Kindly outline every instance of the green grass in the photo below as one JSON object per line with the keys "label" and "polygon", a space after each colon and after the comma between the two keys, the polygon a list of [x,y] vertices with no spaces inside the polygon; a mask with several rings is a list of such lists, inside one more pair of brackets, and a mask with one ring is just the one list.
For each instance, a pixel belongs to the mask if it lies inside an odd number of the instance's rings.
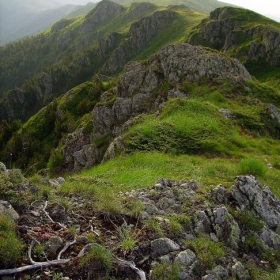
{"label": "green grass", "polygon": [[21,251],[23,247],[23,243],[19,240],[14,231],[15,223],[5,215],[0,215],[0,268],[4,266],[13,264],[14,265],[21,255]]}

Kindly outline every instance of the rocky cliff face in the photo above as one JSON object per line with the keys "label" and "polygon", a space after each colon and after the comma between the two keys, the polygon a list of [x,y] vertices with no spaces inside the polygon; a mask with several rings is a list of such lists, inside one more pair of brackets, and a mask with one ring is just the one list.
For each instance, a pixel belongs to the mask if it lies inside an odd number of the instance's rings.
{"label": "rocky cliff face", "polygon": [[107,74],[111,74],[121,69],[128,60],[132,56],[137,54],[147,46],[153,37],[160,33],[167,25],[169,20],[175,17],[174,12],[166,11],[158,11],[160,12],[155,12],[152,16],[144,18],[137,22],[132,24],[129,31],[130,38],[121,41],[119,45],[113,52],[108,60],[104,64],[101,69],[102,73]]}
{"label": "rocky cliff face", "polygon": [[[276,29],[277,23],[268,19],[265,21],[260,15],[244,10],[226,7],[224,8],[217,9],[211,13],[209,18],[202,21],[201,23],[193,33],[189,40],[189,43],[194,44],[199,44],[227,52],[240,59],[244,63],[251,61],[256,61],[260,60],[265,61],[270,65],[276,66],[280,64],[280,34],[279,29]],[[257,24],[248,25],[248,16],[253,18],[251,20]]]}
{"label": "rocky cliff face", "polygon": [[98,4],[97,4],[96,8],[86,16],[86,19],[81,28],[81,32],[85,33],[89,33],[98,25],[108,20],[108,19],[112,20],[115,17],[122,13],[125,9],[124,7],[120,5],[110,1],[102,1]]}
{"label": "rocky cliff face", "polygon": [[[198,80],[202,77],[228,79],[233,81],[238,80],[251,79],[250,75],[243,65],[237,60],[204,48],[187,44],[182,44],[178,45],[170,45],[157,54],[151,57],[149,61],[145,63],[135,61],[126,65],[124,69],[124,73],[120,76],[117,89],[110,93],[115,96],[115,100],[112,104],[107,102],[109,93],[105,92],[101,98],[102,102],[96,105],[92,113],[93,117],[93,126],[92,131],[87,140],[92,143],[105,136],[116,137],[127,128],[129,120],[140,114],[157,108],[169,98],[179,97],[186,98],[186,93],[178,91],[178,88],[181,82],[186,80],[191,81]],[[61,144],[64,146],[63,155],[67,163],[67,170],[77,170],[101,160],[104,153],[100,151],[105,147],[99,148],[99,152],[95,149],[93,155],[98,156],[90,159],[90,163],[84,160],[82,164],[78,163],[76,153],[85,149],[79,143],[83,137],[76,137],[71,140],[71,148],[69,148],[70,143],[66,141]],[[159,94],[155,94],[156,90],[160,88],[165,81],[170,84],[168,91],[163,91]],[[110,152],[107,152],[106,158],[110,158]],[[114,153],[112,146],[110,150]],[[77,130],[74,134],[78,134]],[[86,147],[90,148],[90,144]]]}

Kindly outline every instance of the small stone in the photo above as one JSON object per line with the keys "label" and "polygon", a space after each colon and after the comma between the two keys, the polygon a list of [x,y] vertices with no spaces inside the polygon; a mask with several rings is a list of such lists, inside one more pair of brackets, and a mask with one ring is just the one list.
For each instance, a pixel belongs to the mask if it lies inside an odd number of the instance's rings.
{"label": "small stone", "polygon": [[150,215],[157,214],[159,210],[158,209],[152,202],[150,203],[144,203],[144,210]]}
{"label": "small stone", "polygon": [[5,164],[1,162],[0,163],[0,172],[5,172],[7,170]]}
{"label": "small stone", "polygon": [[239,280],[245,280],[249,279],[249,275],[248,273],[242,264],[243,263],[237,262],[232,266],[231,270],[233,278],[234,277]]}
{"label": "small stone", "polygon": [[175,259],[176,262],[179,263],[180,266],[185,266],[185,267],[190,265],[191,264],[196,260],[196,256],[194,252],[193,252],[189,249],[186,250],[181,252],[180,252]]}
{"label": "small stone", "polygon": [[40,217],[40,213],[36,211],[32,211],[30,212],[33,216],[37,217]]}
{"label": "small stone", "polygon": [[56,236],[51,236],[53,237],[50,237],[46,244],[46,251],[50,253],[56,253],[58,249],[62,246],[63,242],[61,238]]}
{"label": "small stone", "polygon": [[55,180],[60,184],[61,184],[65,182],[65,179],[63,177],[59,177]]}
{"label": "small stone", "polygon": [[216,276],[212,274],[209,274],[204,276],[203,275],[202,280],[220,280],[220,279],[216,277]]}
{"label": "small stone", "polygon": [[222,279],[228,279],[228,275],[229,277],[227,269],[220,265],[219,265],[217,266],[216,267],[212,269],[211,274],[212,274]]}
{"label": "small stone", "polygon": [[170,239],[166,238],[158,238],[160,239],[153,240],[151,243],[151,248],[153,252],[160,256],[168,254],[168,253],[180,250],[180,246],[176,243]]}
{"label": "small stone", "polygon": [[159,258],[160,263],[170,263],[170,256],[168,255],[164,255]]}
{"label": "small stone", "polygon": [[11,204],[7,201],[0,201],[0,215],[5,215],[11,219],[14,220],[14,221],[19,219],[19,215],[18,214],[14,209]]}

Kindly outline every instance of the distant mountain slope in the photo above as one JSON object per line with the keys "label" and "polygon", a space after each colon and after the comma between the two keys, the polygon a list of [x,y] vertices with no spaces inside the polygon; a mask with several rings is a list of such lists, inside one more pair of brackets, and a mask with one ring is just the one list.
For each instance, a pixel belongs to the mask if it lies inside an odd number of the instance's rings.
{"label": "distant mountain slope", "polygon": [[[148,2],[158,5],[166,6],[171,5],[183,5],[191,9],[192,10],[207,14],[211,14],[209,13],[217,8],[227,6],[235,6],[228,3],[221,2],[216,0],[151,0]],[[113,1],[124,5],[129,5],[134,2],[142,2],[142,0],[115,0]]]}
{"label": "distant mountain slope", "polygon": [[280,64],[280,23],[265,17],[252,11],[243,9],[226,7],[215,10],[211,13],[209,18],[204,20],[197,26],[193,30],[190,34],[188,42],[195,45],[201,45],[217,49],[239,59],[251,73],[263,81],[270,79],[274,79],[274,85],[280,86],[280,74],[279,70]]}
{"label": "distant mountain slope", "polygon": [[59,96],[76,85],[89,79],[96,73],[111,75],[121,70],[125,63],[136,58],[146,59],[152,54],[168,44],[176,42],[185,38],[187,28],[191,28],[205,16],[184,7],[161,8],[149,3],[136,3],[126,8],[118,4],[108,1],[101,1],[86,17],[82,16],[74,19],[64,19],[52,26],[51,30],[47,33],[36,36],[0,49],[0,54],[3,59],[3,63],[0,67],[0,77],[1,93],[3,97],[5,91],[17,87],[22,87],[11,91],[0,102],[0,119],[14,119],[18,118],[25,120],[55,97]]}
{"label": "distant mountain slope", "polygon": [[93,7],[93,4],[84,6],[76,5],[66,5],[60,6],[56,1],[50,0],[43,1],[33,0],[22,1],[20,0],[10,0],[8,1],[1,1],[0,6],[0,19],[1,25],[0,42],[0,46],[12,41],[35,34],[48,28],[54,23],[60,19],[70,14],[70,16],[86,13]]}

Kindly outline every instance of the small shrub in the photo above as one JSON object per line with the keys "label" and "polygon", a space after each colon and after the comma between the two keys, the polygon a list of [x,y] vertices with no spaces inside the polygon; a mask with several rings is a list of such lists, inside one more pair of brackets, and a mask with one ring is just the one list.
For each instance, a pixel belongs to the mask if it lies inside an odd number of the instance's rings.
{"label": "small shrub", "polygon": [[246,158],[248,159],[244,159],[240,162],[239,166],[241,173],[246,174],[248,174],[256,176],[264,176],[266,172],[266,169],[264,165],[258,160],[250,158]]}
{"label": "small shrub", "polygon": [[219,242],[215,242],[209,239],[199,237],[201,238],[198,238],[193,241],[187,241],[186,244],[189,247],[193,250],[194,250],[196,254],[199,261],[198,267],[202,269],[196,272],[199,274],[208,269],[211,269],[216,265],[216,261],[220,258],[224,257],[225,253],[224,249],[220,243]]}
{"label": "small shrub", "polygon": [[141,216],[143,212],[143,205],[141,201],[134,199],[130,200],[126,203],[126,207],[129,209],[129,214],[130,214],[135,217],[137,218],[141,217]]}
{"label": "small shrub", "polygon": [[136,237],[132,232],[130,228],[126,226],[122,226],[117,228],[117,232],[119,237],[119,245],[122,250],[124,253],[125,256],[127,252],[131,251],[135,248],[136,244]]}
{"label": "small shrub", "polygon": [[1,214],[0,219],[0,263],[4,264],[6,266],[14,263],[19,259],[21,252],[22,247],[23,247],[22,243],[17,237],[14,231],[14,227],[15,225],[13,221],[6,216]]}
{"label": "small shrub", "polygon": [[249,230],[257,231],[261,230],[264,227],[265,223],[248,211],[239,211],[234,215],[239,225],[241,225],[244,230],[251,231]]}
{"label": "small shrub", "polygon": [[171,235],[175,237],[179,237],[182,236],[183,232],[183,228],[181,224],[180,224],[176,218],[171,218],[169,224],[169,231]]}
{"label": "small shrub", "polygon": [[153,280],[175,280],[179,279],[179,269],[177,265],[173,263],[172,264],[168,263],[164,263],[155,267],[155,268],[153,271],[150,279]]}
{"label": "small shrub", "polygon": [[145,227],[150,230],[155,231],[153,232],[159,236],[159,237],[163,237],[164,236],[162,228],[161,228],[159,223],[155,220],[154,219],[150,219],[146,221]]}
{"label": "small shrub", "polygon": [[103,268],[107,275],[108,275],[111,270],[113,266],[113,258],[111,252],[100,246],[94,246],[90,252],[81,259],[81,264],[83,265],[87,265],[92,259],[98,262],[102,268]]}

